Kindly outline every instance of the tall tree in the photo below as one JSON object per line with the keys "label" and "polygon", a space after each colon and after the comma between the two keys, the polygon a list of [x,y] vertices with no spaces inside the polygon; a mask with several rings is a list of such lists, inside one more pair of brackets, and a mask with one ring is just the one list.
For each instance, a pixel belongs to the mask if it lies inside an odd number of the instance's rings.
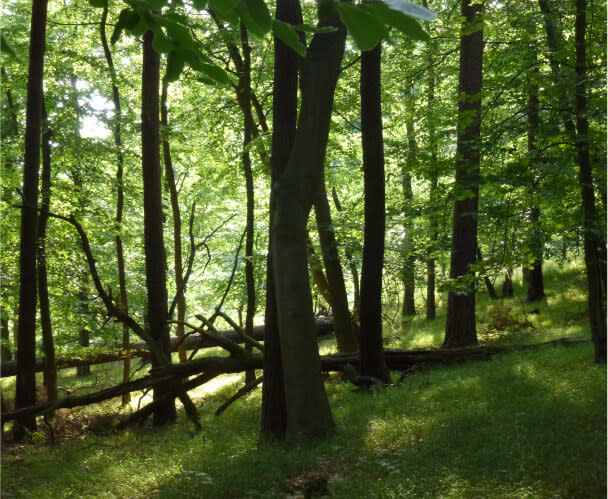
{"label": "tall tree", "polygon": [[[167,303],[166,272],[166,259],[163,235],[163,223],[159,123],[160,57],[152,45],[154,37],[153,31],[149,30],[144,34],[143,44],[141,136],[142,140],[142,162],[143,184],[146,278],[147,300],[146,328],[151,338],[170,361],[169,335]],[[153,424],[160,425],[174,422],[176,418],[175,402],[173,398],[168,398],[154,409]],[[171,384],[165,383],[154,387],[154,400],[157,401],[172,390]],[[152,366],[159,365],[155,358]]]}
{"label": "tall tree", "polygon": [[385,363],[382,339],[382,276],[384,260],[385,209],[384,147],[382,129],[381,94],[381,42],[373,49],[361,53],[361,130],[363,157],[364,183],[364,233],[362,266],[360,324],[361,331],[360,346],[360,370],[362,375],[376,377],[386,383],[390,383],[390,374]]}
{"label": "tall tree", "polygon": [[[271,164],[271,183],[270,208],[271,218],[276,209],[276,183],[284,172],[295,138],[297,119],[297,100],[299,56],[275,36],[274,41],[273,117]],[[263,434],[271,435],[280,439],[284,437],[287,421],[287,416],[277,315],[273,263],[273,250],[274,234],[270,227],[267,263],[265,325],[264,344],[265,348],[264,361],[264,378],[262,400],[261,430]],[[299,0],[277,0],[276,13],[276,20],[296,25],[302,24],[302,14]]]}
{"label": "tall tree", "polygon": [[463,20],[460,38],[460,59],[457,143],[455,166],[454,204],[450,277],[457,284],[458,288],[449,290],[445,340],[442,346],[450,348],[477,344],[475,309],[474,274],[469,267],[476,261],[477,238],[477,223],[480,162],[481,100],[483,49],[483,1],[462,0],[461,13]]}
{"label": "tall tree", "polygon": [[287,165],[278,183],[272,226],[272,254],[285,393],[287,419],[285,437],[289,440],[326,433],[335,426],[323,384],[312,307],[306,248],[306,230],[307,222],[323,167],[328,138],[334,94],[344,50],[346,31],[329,1],[318,4],[319,27],[331,26],[337,29],[331,32],[316,33],[311,42],[302,68],[301,81],[302,100],[297,129]]}
{"label": "tall tree", "polygon": [[579,182],[581,189],[584,241],[584,248],[588,287],[588,305],[592,336],[595,347],[595,358],[596,362],[606,363],[606,283],[602,278],[603,274],[601,266],[607,263],[600,260],[600,247],[606,243],[599,235],[600,229],[597,225],[595,198],[593,184],[591,159],[589,151],[587,87],[586,83],[587,75],[586,46],[585,42],[587,23],[586,17],[587,5],[586,0],[576,0],[575,41],[576,54],[575,59],[576,82],[575,91],[576,132],[576,145],[579,167]]}
{"label": "tall tree", "polygon": [[47,399],[51,401],[57,399],[57,373],[49,298],[46,247],[48,212],[50,208],[51,188],[51,145],[52,131],[48,122],[45,99],[43,94],[42,107],[42,160],[40,213],[38,217],[38,262],[37,267],[38,289],[38,295],[40,310],[40,327],[43,341],[44,361],[44,382],[47,392]]}
{"label": "tall tree", "polygon": [[[20,245],[20,265],[19,324],[16,359],[17,365],[15,409],[35,404],[36,393],[35,362],[36,308],[37,297],[36,276],[37,215],[43,88],[44,56],[46,45],[47,0],[33,0],[32,6],[30,38],[26,113],[26,122],[23,171],[23,204],[21,212]],[[23,439],[27,431],[34,431],[37,426],[34,416],[24,416],[16,420],[14,435],[16,439]]]}
{"label": "tall tree", "polygon": [[[128,308],[128,299],[127,295],[125,263],[123,244],[121,233],[122,228],[124,201],[124,159],[122,143],[122,129],[121,124],[122,114],[120,94],[117,82],[117,76],[106,34],[106,24],[108,13],[108,0],[104,4],[100,24],[100,37],[111,81],[112,95],[112,102],[114,107],[113,134],[116,151],[117,168],[116,173],[116,195],[115,234],[116,259],[119,282],[119,307],[127,314]],[[128,324],[122,323],[122,347],[128,351],[130,340]],[[123,362],[123,384],[130,380],[130,359],[126,358]],[[130,400],[130,394],[125,392],[122,396],[122,403],[127,404]]]}

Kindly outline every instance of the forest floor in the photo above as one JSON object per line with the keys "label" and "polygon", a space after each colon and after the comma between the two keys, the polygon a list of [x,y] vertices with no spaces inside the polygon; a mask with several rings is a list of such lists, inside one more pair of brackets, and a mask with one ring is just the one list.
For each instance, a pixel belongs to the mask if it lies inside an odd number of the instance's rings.
{"label": "forest floor", "polygon": [[[492,360],[425,369],[408,376],[398,383],[400,372],[392,373],[395,384],[377,393],[356,391],[351,384],[332,374],[326,384],[337,428],[335,434],[291,448],[258,438],[261,389],[236,402],[219,418],[212,412],[242,384],[242,376],[231,376],[193,392],[202,417],[203,431],[195,434],[182,412],[176,425],[165,429],[138,428],[118,433],[107,432],[118,405],[116,401],[82,410],[63,411],[57,416],[55,443],[46,430],[34,435],[32,444],[3,443],[1,484],[2,498],[123,497],[267,498],[288,496],[360,498],[376,497],[481,498],[606,498],[606,368],[593,363],[592,343],[571,346],[556,346],[495,356]],[[561,338],[589,338],[584,275],[580,267],[563,268],[549,267],[546,273],[547,300],[539,304],[524,304],[522,287],[516,285],[515,298],[491,302],[482,291],[478,297],[478,336],[484,344],[511,344],[536,343]],[[439,308],[437,320],[429,322],[417,316],[402,329],[387,325],[386,344],[390,348],[438,347],[442,342],[445,311]],[[76,380],[73,369],[61,371],[60,384],[71,390],[90,390],[120,379],[120,364],[93,367],[91,377]],[[5,395],[14,387],[14,380],[8,378],[2,384]],[[324,354],[332,348],[331,340],[322,340],[321,349]]]}

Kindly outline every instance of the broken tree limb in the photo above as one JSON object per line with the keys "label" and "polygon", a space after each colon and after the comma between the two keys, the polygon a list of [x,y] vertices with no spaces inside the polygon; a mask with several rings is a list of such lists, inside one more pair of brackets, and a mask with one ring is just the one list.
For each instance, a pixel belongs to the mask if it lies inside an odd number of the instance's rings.
{"label": "broken tree limb", "polygon": [[[149,376],[94,393],[82,396],[65,398],[39,405],[23,408],[16,411],[0,414],[2,422],[10,421],[22,415],[38,415],[62,408],[69,408],[96,403],[118,396],[123,393],[141,390],[160,382],[172,379],[179,384],[184,391],[188,390],[188,384],[177,381],[186,376],[203,373],[210,376],[242,372],[251,369],[263,369],[263,357],[257,354],[243,357],[203,357],[185,363],[162,366],[152,369]],[[469,361],[488,360],[494,356],[503,353],[532,350],[548,346],[570,346],[590,343],[590,339],[562,339],[537,344],[508,346],[488,346],[454,349],[410,350],[385,350],[385,358],[387,366],[390,370],[405,370],[416,364],[451,364]],[[346,365],[359,366],[358,354],[334,354],[321,357],[322,368],[323,372],[343,371]]]}
{"label": "broken tree limb", "polygon": [[248,383],[240,389],[220,406],[215,412],[215,416],[219,416],[234,402],[243,396],[247,394],[253,390],[262,383],[263,379],[263,375],[262,375]]}
{"label": "broken tree limb", "polygon": [[[57,358],[57,369],[70,368],[86,365],[100,364],[123,360],[127,358],[151,358],[151,353],[149,347],[144,341],[132,343],[128,352],[117,345],[115,350],[95,352],[94,350],[84,358]],[[219,346],[209,339],[197,334],[192,334],[183,341],[187,350],[210,348]],[[318,335],[322,336],[333,332],[333,323],[331,318],[316,319]],[[0,377],[16,376],[16,361],[10,361],[3,361],[0,365]],[[225,337],[234,343],[244,343],[243,338],[236,332],[230,329],[217,331],[221,336]],[[257,341],[264,340],[264,326],[255,326],[253,332],[253,339]],[[173,352],[177,351],[179,340],[176,336],[170,339],[170,347]],[[39,358],[36,362],[35,367],[36,372],[41,372],[43,368],[43,359]]]}

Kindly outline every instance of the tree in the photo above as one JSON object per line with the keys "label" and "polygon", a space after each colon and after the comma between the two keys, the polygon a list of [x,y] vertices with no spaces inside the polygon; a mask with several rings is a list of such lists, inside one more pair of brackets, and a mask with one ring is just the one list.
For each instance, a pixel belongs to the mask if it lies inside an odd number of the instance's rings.
{"label": "tree", "polygon": [[[16,357],[18,369],[16,381],[16,394],[15,405],[17,409],[35,404],[36,392],[36,383],[34,367],[35,357],[36,305],[37,298],[36,287],[36,256],[38,192],[43,90],[43,78],[46,29],[47,0],[33,0],[32,7],[30,37],[25,136],[23,176],[23,202],[21,214],[20,261],[19,327],[17,341],[17,352]],[[23,439],[28,431],[34,431],[37,427],[35,417],[26,416],[17,420],[14,429],[15,439]]]}
{"label": "tree", "polygon": [[379,43],[374,49],[361,53],[361,131],[363,156],[365,208],[363,255],[362,266],[360,324],[361,329],[360,350],[360,371],[363,376],[373,376],[385,383],[390,383],[390,376],[384,358],[382,339],[382,276],[384,256],[385,208],[384,173],[384,153],[383,149],[380,74],[381,70],[381,46]]}
{"label": "tree", "polygon": [[[150,337],[170,360],[166,278],[166,260],[163,236],[163,222],[160,153],[159,118],[160,55],[153,48],[154,31],[148,30],[144,35],[143,50],[142,85],[142,124],[141,128],[145,245],[147,304],[147,317],[146,324]],[[174,422],[176,415],[174,399],[168,398],[154,410],[153,421],[156,426]],[[166,393],[172,391],[172,385],[166,384],[154,386],[154,398],[157,402]],[[153,366],[159,364],[153,359]]]}
{"label": "tree", "polygon": [[483,41],[483,2],[474,2],[470,0],[462,0],[461,12],[464,19],[460,39],[460,64],[457,145],[455,164],[454,210],[453,219],[450,277],[458,288],[449,291],[445,340],[442,346],[450,348],[477,344],[475,309],[474,274],[469,267],[476,261],[480,150]]}
{"label": "tree", "polygon": [[329,26],[336,28],[332,33],[316,33],[308,49],[302,70],[301,81],[302,102],[294,141],[285,170],[279,180],[272,223],[272,252],[274,279],[284,381],[287,420],[285,437],[289,440],[326,433],[335,427],[321,377],[319,357],[315,334],[306,249],[306,225],[323,167],[334,94],[344,50],[346,31],[337,14],[329,5],[321,3],[318,10],[320,27]]}

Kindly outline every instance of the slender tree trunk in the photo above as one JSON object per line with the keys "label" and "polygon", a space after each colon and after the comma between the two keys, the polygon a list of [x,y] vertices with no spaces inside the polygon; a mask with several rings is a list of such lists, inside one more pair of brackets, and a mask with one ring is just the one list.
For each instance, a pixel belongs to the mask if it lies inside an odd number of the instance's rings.
{"label": "slender tree trunk", "polygon": [[[254,318],[256,309],[256,298],[253,256],[254,236],[254,213],[255,207],[253,174],[249,147],[255,127],[251,107],[251,52],[246,27],[241,22],[240,31],[243,60],[242,68],[239,75],[238,98],[243,116],[243,138],[242,161],[246,187],[247,204],[246,215],[245,266],[245,273],[247,296],[245,323],[245,331],[247,335],[252,336]],[[249,384],[255,379],[255,370],[247,370],[244,383]],[[246,344],[246,352],[251,353],[251,346]]]}
{"label": "slender tree trunk", "polygon": [[[357,266],[350,248],[346,244],[345,249],[345,253],[349,266],[353,283],[353,317],[357,320],[359,316],[360,304],[360,284]],[[335,205],[338,212],[342,212],[342,207],[335,188],[332,188],[332,197]]]}
{"label": "slender tree trunk", "polygon": [[458,118],[457,135],[457,147],[455,163],[455,196],[453,220],[450,278],[458,285],[458,289],[452,289],[448,295],[448,306],[444,347],[451,348],[477,344],[475,313],[474,275],[469,266],[476,261],[477,235],[477,224],[480,156],[481,104],[483,47],[483,2],[474,2],[470,0],[462,0],[462,15],[464,19],[460,41],[460,65]]}
{"label": "slender tree trunk", "polygon": [[390,374],[385,364],[382,336],[382,275],[384,259],[385,217],[384,155],[383,146],[381,103],[381,43],[373,49],[361,53],[361,125],[364,179],[364,233],[361,290],[360,328],[361,332],[360,345],[360,368],[362,376],[375,376],[385,383],[391,383]]}
{"label": "slender tree trunk", "polygon": [[344,50],[346,32],[336,13],[321,4],[319,10],[319,26],[335,26],[335,31],[328,33],[316,33],[309,47],[302,71],[302,102],[297,129],[288,163],[278,183],[272,227],[273,234],[272,249],[275,291],[283,368],[286,406],[287,412],[286,439],[291,440],[323,434],[333,429],[334,423],[321,375],[321,367],[315,333],[306,252],[306,225],[323,168],[329,132],[334,94]]}
{"label": "slender tree trunk", "polygon": [[597,225],[596,211],[592,175],[592,168],[589,150],[588,125],[588,105],[586,93],[586,46],[585,35],[587,23],[586,18],[587,0],[576,0],[575,42],[576,52],[575,67],[577,80],[575,108],[576,112],[576,144],[579,166],[579,181],[581,188],[585,258],[588,286],[588,303],[592,337],[595,347],[595,358],[596,362],[606,363],[606,283],[602,278],[603,273],[599,256],[601,245],[605,244],[599,236],[600,229]]}
{"label": "slender tree trunk", "polygon": [[[488,292],[488,294],[492,300],[497,300],[498,297],[493,284],[489,277],[486,275],[483,276],[484,283]],[[477,258],[477,262],[483,262],[483,255],[481,250],[478,245],[476,251]]]}
{"label": "slender tree trunk", "polygon": [[502,287],[502,298],[508,298],[513,297],[514,293],[513,284],[512,279],[513,269],[514,268],[510,267],[505,271],[505,275]]}
{"label": "slender tree trunk", "polygon": [[435,283],[436,281],[436,273],[435,269],[436,263],[435,252],[437,248],[438,234],[438,218],[435,209],[437,202],[438,178],[438,156],[437,135],[435,125],[435,111],[434,107],[435,95],[435,82],[434,57],[436,50],[436,44],[432,41],[429,46],[428,94],[427,111],[427,118],[429,138],[430,159],[429,172],[430,170],[429,204],[431,211],[429,217],[429,226],[430,240],[427,249],[427,281],[426,304],[426,320],[434,320],[436,316]]}
{"label": "slender tree trunk", "polygon": [[[275,36],[274,41],[273,119],[271,162],[271,183],[270,206],[271,218],[276,210],[276,183],[283,173],[287,164],[296,133],[298,74],[299,57]],[[267,261],[265,324],[264,347],[264,380],[262,394],[261,430],[263,434],[273,436],[280,439],[284,438],[287,424],[287,417],[277,313],[273,265],[273,251],[274,233],[271,219]],[[302,14],[299,0],[277,0],[275,19],[295,25],[302,23]]]}
{"label": "slender tree trunk", "polygon": [[43,95],[42,108],[42,162],[41,185],[41,211],[38,217],[38,264],[37,268],[38,288],[38,296],[40,308],[40,323],[44,355],[44,381],[47,391],[47,399],[51,401],[57,399],[57,372],[48,289],[46,243],[48,212],[50,208],[51,186],[51,150],[50,143],[52,135],[52,131],[49,126],[45,102]]}
{"label": "slender tree trunk", "polygon": [[[115,220],[115,228],[116,232],[115,239],[119,285],[119,307],[123,312],[128,313],[128,300],[126,286],[126,277],[124,253],[121,234],[124,202],[124,160],[122,148],[121,122],[122,118],[120,95],[112,55],[108,43],[106,33],[106,23],[108,12],[108,2],[106,1],[104,7],[100,24],[100,36],[112,84],[112,98],[114,109],[114,120],[113,133],[116,150],[117,160],[116,182],[117,196]],[[128,352],[130,343],[129,330],[127,323],[122,323],[122,336],[123,348]],[[123,362],[123,383],[127,383],[130,379],[130,358],[126,358]],[[130,393],[124,393],[122,397],[122,405],[130,403]]]}
{"label": "slender tree trunk", "polygon": [[[166,259],[163,236],[163,224],[159,124],[160,57],[151,45],[155,34],[150,30],[144,33],[142,79],[142,122],[141,126],[142,142],[142,162],[144,209],[145,251],[147,302],[146,326],[152,339],[167,357],[170,364],[169,331],[167,319]],[[161,425],[174,422],[176,418],[175,402],[173,398],[169,398],[155,409],[153,416],[153,425]],[[154,399],[159,400],[163,395],[172,391],[171,383],[165,383],[154,387]],[[158,361],[152,360],[153,367],[159,365]]]}
{"label": "slender tree trunk", "polygon": [[[175,287],[178,294],[177,305],[177,316],[176,335],[179,340],[183,340],[185,333],[185,328],[183,322],[185,319],[186,307],[185,292],[183,280],[183,263],[181,234],[182,230],[182,223],[176,182],[172,160],[169,140],[167,135],[168,131],[168,112],[167,108],[168,84],[165,80],[162,85],[161,100],[161,125],[163,126],[164,132],[161,139],[165,172],[165,183],[166,187],[169,192],[172,211],[173,223],[174,265]],[[180,363],[187,362],[187,353],[183,342],[178,349],[178,354]]]}
{"label": "slender tree trunk", "polygon": [[4,362],[7,361],[12,360],[12,354],[11,350],[8,345],[10,341],[10,334],[8,314],[6,312],[3,308],[0,312],[1,316],[0,321],[0,336],[2,343],[0,346],[0,361]]}
{"label": "slender tree trunk", "polygon": [[[15,408],[18,409],[36,404],[35,356],[36,312],[37,293],[36,286],[36,256],[38,195],[43,85],[43,74],[46,30],[47,0],[33,0],[32,7],[30,37],[27,95],[23,174],[23,205],[21,213],[20,246],[19,330],[17,340],[17,367]],[[28,431],[34,431],[37,427],[35,417],[25,416],[16,420],[13,436],[18,440],[23,439]]]}
{"label": "slender tree trunk", "polygon": [[338,351],[344,353],[357,351],[357,342],[349,309],[342,267],[340,263],[336,238],[334,232],[326,189],[324,171],[322,171],[314,202],[315,214],[325,268],[331,296],[336,338]]}
{"label": "slender tree trunk", "polygon": [[323,271],[323,267],[321,262],[310,239],[309,235],[307,235],[307,248],[310,271],[312,278],[317,290],[333,311],[334,304],[333,306],[334,300],[330,290],[330,287]]}

